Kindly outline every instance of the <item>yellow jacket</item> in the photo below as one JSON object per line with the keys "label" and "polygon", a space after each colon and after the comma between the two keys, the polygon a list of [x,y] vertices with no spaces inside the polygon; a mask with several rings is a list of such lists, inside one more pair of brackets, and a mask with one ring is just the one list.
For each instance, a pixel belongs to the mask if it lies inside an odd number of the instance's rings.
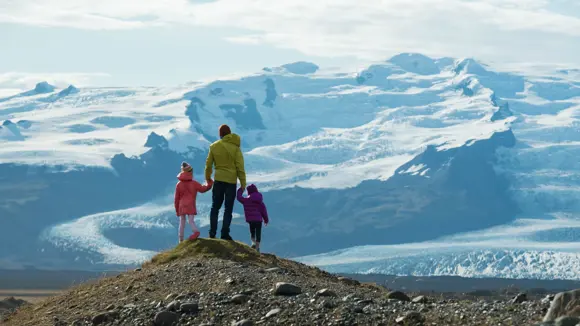
{"label": "yellow jacket", "polygon": [[242,152],[240,148],[241,140],[240,136],[236,134],[228,134],[221,139],[211,144],[206,162],[205,171],[205,179],[211,179],[213,165],[215,165],[215,180],[232,184],[237,184],[237,179],[240,179],[241,187],[245,189],[246,185],[246,176]]}

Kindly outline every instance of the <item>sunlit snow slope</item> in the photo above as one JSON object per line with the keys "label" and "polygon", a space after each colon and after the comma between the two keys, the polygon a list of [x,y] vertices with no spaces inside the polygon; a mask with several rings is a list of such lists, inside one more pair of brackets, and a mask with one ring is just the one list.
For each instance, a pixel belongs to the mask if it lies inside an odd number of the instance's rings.
{"label": "sunlit snow slope", "polygon": [[[433,59],[417,54],[402,54],[355,73],[326,73],[313,64],[302,62],[264,70],[253,75],[169,88],[55,88],[45,82],[30,90],[0,100],[0,245],[0,261],[53,267],[98,268],[136,264],[176,241],[171,195],[181,160],[189,160],[200,175],[208,145],[215,140],[218,125],[227,123],[242,136],[249,181],[257,184],[264,192],[274,222],[265,231],[264,249],[340,272],[379,272],[393,274],[579,278],[576,242],[580,163],[576,160],[580,141],[577,125],[580,102],[580,72],[573,70],[496,72],[474,60]],[[206,226],[210,195],[200,196],[200,221]],[[243,220],[235,219],[234,236],[248,237]],[[21,248],[16,240],[23,236],[39,239],[33,247]],[[23,221],[31,216],[41,221],[37,228]]]}

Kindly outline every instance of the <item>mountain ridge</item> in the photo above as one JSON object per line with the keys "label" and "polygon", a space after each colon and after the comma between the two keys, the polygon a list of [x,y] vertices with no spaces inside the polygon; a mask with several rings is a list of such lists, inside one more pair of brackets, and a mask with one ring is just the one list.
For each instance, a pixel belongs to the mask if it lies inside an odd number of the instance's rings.
{"label": "mountain ridge", "polygon": [[[573,159],[578,142],[577,121],[580,94],[572,77],[561,73],[540,77],[490,69],[472,59],[434,59],[418,54],[402,54],[354,73],[326,73],[323,69],[304,74],[295,74],[282,67],[246,76],[172,87],[54,89],[51,93],[0,99],[0,121],[27,121],[0,128],[0,181],[0,231],[0,243],[7,246],[21,236],[34,239],[32,246],[0,251],[0,258],[16,266],[34,264],[50,268],[67,267],[94,269],[134,266],[174,243],[176,222],[169,201],[180,161],[191,162],[200,178],[207,147],[216,137],[217,126],[225,122],[241,135],[249,179],[258,184],[276,215],[265,236],[264,247],[284,256],[323,255],[325,251],[348,250],[349,246],[384,245],[378,250],[397,251],[393,246],[422,246],[423,242],[452,243],[463,233],[475,245],[474,252],[480,249],[479,233],[494,232],[495,228],[510,228],[522,221],[533,220],[527,231],[514,231],[516,241],[504,235],[494,238],[496,244],[505,244],[505,249],[565,251],[575,246],[574,238],[561,235],[576,227],[574,196],[579,166]],[[206,230],[209,205],[208,197],[200,196],[198,222]],[[237,239],[246,239],[247,233],[237,206],[233,230]],[[450,259],[444,270],[451,274],[466,269],[465,261]],[[26,219],[43,216],[37,226],[27,225]],[[429,271],[431,267],[412,269],[400,268],[409,273]],[[412,251],[400,254],[412,260]],[[302,62],[297,68],[313,67]],[[552,226],[545,226],[543,220],[552,221]],[[547,272],[536,277],[553,277]],[[435,258],[447,255],[438,251]]]}

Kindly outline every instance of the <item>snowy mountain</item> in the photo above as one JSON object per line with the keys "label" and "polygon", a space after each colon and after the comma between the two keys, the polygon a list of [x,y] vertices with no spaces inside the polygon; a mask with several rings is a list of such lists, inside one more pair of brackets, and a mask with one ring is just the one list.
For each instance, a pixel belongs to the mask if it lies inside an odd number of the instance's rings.
{"label": "snowy mountain", "polygon": [[[40,82],[35,89],[0,99],[0,263],[10,267],[23,267],[104,269],[136,264],[175,243],[176,222],[172,206],[172,193],[181,160],[190,161],[200,180],[208,145],[216,139],[218,125],[228,123],[242,138],[248,178],[263,190],[273,221],[264,234],[264,249],[337,271],[400,274],[525,277],[548,278],[580,278],[573,267],[580,266],[577,237],[580,207],[577,203],[580,165],[575,158],[580,144],[577,115],[580,108],[580,74],[573,70],[519,72],[497,71],[472,59],[431,58],[418,54],[401,54],[356,73],[328,73],[313,63],[299,62],[267,69],[252,75],[168,88],[59,88]],[[199,221],[206,226],[210,195],[199,197]],[[234,237],[247,239],[246,225],[241,218],[234,218]]]}

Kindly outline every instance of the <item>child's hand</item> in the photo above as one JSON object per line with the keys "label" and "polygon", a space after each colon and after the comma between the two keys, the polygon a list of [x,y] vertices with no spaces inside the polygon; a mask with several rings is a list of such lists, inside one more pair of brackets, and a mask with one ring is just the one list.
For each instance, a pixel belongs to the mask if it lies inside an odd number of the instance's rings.
{"label": "child's hand", "polygon": [[267,227],[269,223],[267,221],[266,223],[265,221],[264,226]]}

